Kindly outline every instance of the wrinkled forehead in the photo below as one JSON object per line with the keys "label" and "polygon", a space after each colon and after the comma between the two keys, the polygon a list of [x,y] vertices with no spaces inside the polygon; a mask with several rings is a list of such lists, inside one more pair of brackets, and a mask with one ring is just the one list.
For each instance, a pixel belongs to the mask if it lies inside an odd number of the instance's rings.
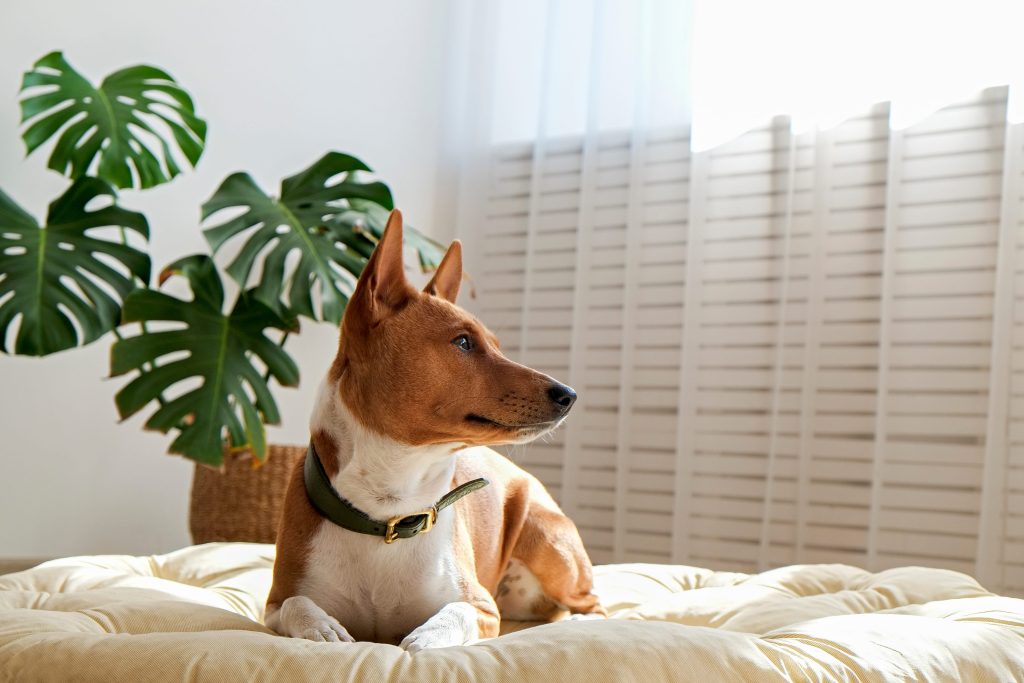
{"label": "wrinkled forehead", "polygon": [[400,317],[413,318],[418,325],[430,326],[436,329],[445,329],[450,332],[457,333],[461,332],[472,334],[498,348],[500,344],[498,338],[477,318],[466,310],[439,297],[422,294],[416,302],[405,309]]}

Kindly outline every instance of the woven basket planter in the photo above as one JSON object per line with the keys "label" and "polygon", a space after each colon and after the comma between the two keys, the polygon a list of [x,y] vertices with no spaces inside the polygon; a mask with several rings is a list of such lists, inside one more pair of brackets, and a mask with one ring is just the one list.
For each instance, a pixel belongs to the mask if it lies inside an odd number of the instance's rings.
{"label": "woven basket planter", "polygon": [[195,466],[191,495],[189,524],[193,542],[197,544],[216,541],[232,541],[274,543],[289,477],[295,462],[305,454],[307,446],[269,445],[267,460],[258,468],[252,467],[252,456],[248,452],[226,453],[223,471],[200,465]]}

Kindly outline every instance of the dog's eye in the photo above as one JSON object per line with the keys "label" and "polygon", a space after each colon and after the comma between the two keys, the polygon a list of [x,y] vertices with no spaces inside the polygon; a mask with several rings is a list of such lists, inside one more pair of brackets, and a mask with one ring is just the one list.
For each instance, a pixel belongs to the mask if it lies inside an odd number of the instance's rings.
{"label": "dog's eye", "polygon": [[452,340],[452,344],[464,351],[470,351],[474,346],[473,341],[466,335],[461,335]]}

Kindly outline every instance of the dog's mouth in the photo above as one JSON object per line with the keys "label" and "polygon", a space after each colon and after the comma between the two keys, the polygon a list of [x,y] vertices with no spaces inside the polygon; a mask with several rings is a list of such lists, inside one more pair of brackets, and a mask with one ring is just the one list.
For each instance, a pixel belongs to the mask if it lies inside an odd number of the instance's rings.
{"label": "dog's mouth", "polygon": [[489,426],[504,428],[508,428],[508,426],[485,417],[475,414],[468,414],[464,419],[468,422]]}
{"label": "dog's mouth", "polygon": [[508,424],[476,414],[466,414],[465,421],[473,423],[493,427],[508,431],[527,432],[540,431],[544,431],[557,425],[561,422],[562,418],[554,420],[522,424]]}

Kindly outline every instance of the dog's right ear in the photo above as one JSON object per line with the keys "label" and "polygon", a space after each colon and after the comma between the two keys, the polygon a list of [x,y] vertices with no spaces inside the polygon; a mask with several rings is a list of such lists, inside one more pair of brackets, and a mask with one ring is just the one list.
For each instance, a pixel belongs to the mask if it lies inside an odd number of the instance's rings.
{"label": "dog's right ear", "polygon": [[462,278],[462,255],[461,244],[459,240],[454,240],[450,245],[445,254],[435,273],[423,291],[432,295],[441,297],[454,304],[458,295]]}
{"label": "dog's right ear", "polygon": [[353,316],[372,326],[404,307],[415,294],[415,290],[405,277],[403,254],[403,229],[401,212],[396,209],[391,212],[384,231],[359,278],[356,289],[348,304],[346,320]]}

